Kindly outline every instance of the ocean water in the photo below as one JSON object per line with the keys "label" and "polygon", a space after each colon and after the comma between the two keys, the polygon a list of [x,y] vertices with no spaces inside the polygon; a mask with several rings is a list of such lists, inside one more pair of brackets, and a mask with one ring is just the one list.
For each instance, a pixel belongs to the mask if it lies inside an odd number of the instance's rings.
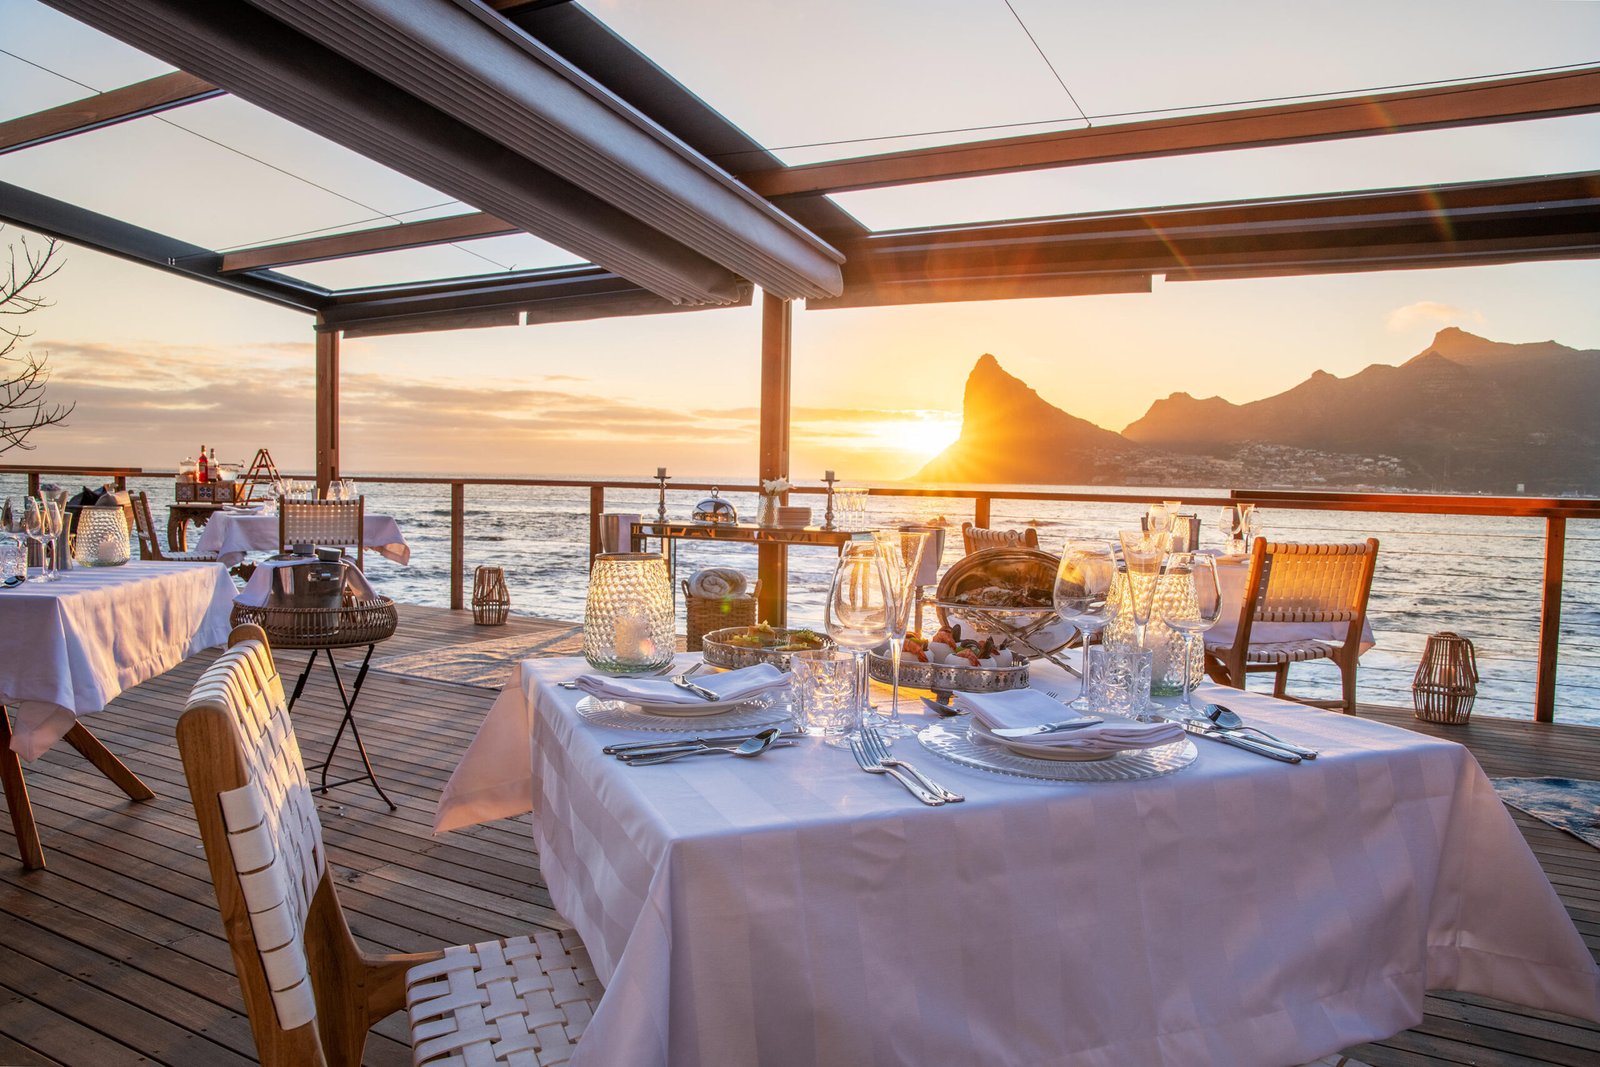
{"label": "ocean water", "polygon": [[[1364,702],[1410,706],[1410,687],[1427,634],[1450,629],[1475,642],[1481,678],[1474,714],[1532,719],[1543,560],[1543,520],[1534,519],[1323,512],[1260,509],[1268,536],[1283,540],[1340,541],[1377,537],[1381,544],[1369,612],[1378,645],[1361,658],[1359,697]],[[582,618],[587,577],[588,493],[585,488],[467,486],[466,584],[479,563],[504,567],[515,613],[579,622]],[[412,549],[411,563],[403,567],[368,553],[368,573],[379,590],[403,602],[448,606],[450,487],[359,480],[369,510],[395,515]],[[1557,709],[1557,721],[1600,724],[1600,523],[1574,520],[1568,524]],[[1125,504],[995,501],[993,526],[1037,525],[1041,545],[1055,552],[1066,538],[1107,537],[1137,521],[1142,509]],[[873,497],[869,519],[880,525],[948,520],[944,565],[962,555],[958,525],[971,517],[971,500],[931,497]],[[790,624],[819,626],[835,554],[824,546],[790,550]],[[733,566],[755,578],[754,546],[680,541],[677,577],[685,578],[700,566]],[[1291,693],[1336,694],[1338,674],[1330,665],[1311,663],[1291,668]],[[655,515],[655,492],[607,490],[606,510]],[[130,483],[148,492],[159,524],[172,494],[169,480],[146,479]],[[668,492],[669,517],[685,518],[702,493]],[[1200,508],[1204,543],[1217,544],[1217,508]],[[20,496],[24,488],[19,476],[0,476],[0,496]],[[756,514],[754,494],[728,494],[744,517]],[[1175,495],[1143,489],[1128,492],[1169,499]],[[1251,685],[1270,685],[1265,675]]]}

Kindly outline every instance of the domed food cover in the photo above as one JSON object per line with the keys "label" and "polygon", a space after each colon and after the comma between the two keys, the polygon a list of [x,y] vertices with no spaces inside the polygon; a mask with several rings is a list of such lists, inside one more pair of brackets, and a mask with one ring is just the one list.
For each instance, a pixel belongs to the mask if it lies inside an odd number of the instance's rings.
{"label": "domed food cover", "polygon": [[713,525],[729,525],[738,523],[737,510],[731,502],[719,497],[719,487],[713,486],[710,497],[701,501],[695,506],[692,517],[695,522]]}
{"label": "domed food cover", "polygon": [[1011,634],[998,633],[993,636],[1017,636],[1018,629],[1027,629],[1032,622],[1043,622],[1024,644],[1045,656],[1064,648],[1077,631],[1075,626],[1054,613],[1053,592],[1059,557],[1043,550],[1007,546],[972,553],[952,565],[938,584],[936,608],[941,625],[962,624],[968,635],[993,631],[996,624]]}

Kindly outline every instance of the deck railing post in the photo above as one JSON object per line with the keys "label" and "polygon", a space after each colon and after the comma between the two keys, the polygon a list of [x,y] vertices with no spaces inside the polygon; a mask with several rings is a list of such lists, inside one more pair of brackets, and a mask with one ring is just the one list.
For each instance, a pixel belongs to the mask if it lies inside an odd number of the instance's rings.
{"label": "deck railing post", "polygon": [[38,497],[40,494],[41,478],[39,471],[30,471],[27,475],[27,495],[30,497]]}
{"label": "deck railing post", "polygon": [[[759,480],[788,478],[790,471],[791,374],[792,360],[792,303],[769,294],[763,294],[762,315],[760,420],[759,425]],[[781,626],[786,625],[788,584],[787,545],[762,543],[757,548],[757,566],[760,595],[757,607],[758,620]]]}
{"label": "deck railing post", "polygon": [[1565,517],[1553,515],[1546,517],[1545,552],[1535,702],[1535,721],[1553,723],[1554,717],[1560,637],[1561,606],[1563,587],[1566,523]]}
{"label": "deck railing post", "polygon": [[464,481],[451,481],[450,546],[450,598],[452,610],[462,610],[464,606]]}
{"label": "deck railing post", "polygon": [[591,569],[595,558],[602,551],[601,530],[601,516],[605,507],[605,487],[601,485],[592,485],[589,490],[589,558]]}
{"label": "deck railing post", "polygon": [[973,525],[978,527],[987,528],[991,527],[991,497],[986,494],[977,494],[974,498],[974,514]]}

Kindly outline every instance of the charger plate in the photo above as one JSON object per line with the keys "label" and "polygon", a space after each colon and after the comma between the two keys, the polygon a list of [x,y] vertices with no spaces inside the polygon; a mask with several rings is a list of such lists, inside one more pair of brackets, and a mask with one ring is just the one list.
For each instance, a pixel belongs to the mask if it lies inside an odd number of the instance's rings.
{"label": "charger plate", "polygon": [[616,729],[694,733],[773,725],[794,717],[796,713],[792,700],[786,692],[763,694],[719,713],[696,715],[677,714],[665,715],[653,714],[635,705],[615,700],[603,700],[588,694],[581,698],[575,707],[579,716],[593,725]]}
{"label": "charger plate", "polygon": [[955,723],[938,723],[928,726],[917,735],[919,742],[935,755],[961,765],[1012,777],[1049,781],[1092,782],[1130,781],[1159,777],[1183,769],[1198,757],[1196,746],[1186,737],[1171,744],[1154,748],[1121,751],[1107,759],[1084,762],[1037,759],[1021,755],[970,735],[968,720]]}

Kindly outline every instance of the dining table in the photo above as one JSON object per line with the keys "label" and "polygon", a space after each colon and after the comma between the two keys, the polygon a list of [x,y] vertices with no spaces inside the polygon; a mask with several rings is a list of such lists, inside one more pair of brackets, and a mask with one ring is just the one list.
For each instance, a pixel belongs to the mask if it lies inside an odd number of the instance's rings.
{"label": "dining table", "polygon": [[[712,755],[650,766],[628,766],[602,751],[609,744],[674,737],[674,724],[628,707],[602,714],[562,684],[589,670],[581,658],[549,658],[518,663],[441,797],[436,831],[532,811],[533,843],[553,904],[582,937],[606,990],[572,1064],[955,1065],[1300,1064],[1419,1024],[1428,990],[1457,990],[1600,1022],[1600,973],[1567,912],[1473,756],[1461,745],[1377,722],[1204,684],[1198,697],[1223,700],[1248,721],[1320,753],[1293,765],[1201,737],[1168,774],[1059,782],[958,764],[908,737],[892,750],[966,800],[928,807],[887,777],[862,773],[849,753],[812,737],[748,760]],[[1078,684],[1050,664],[1034,661],[1030,684],[1066,701]],[[965,727],[966,717],[916,723],[927,737]]]}
{"label": "dining table", "polygon": [[87,728],[83,720],[99,712],[126,689],[165,672],[201,650],[226,641],[235,589],[226,568],[219,563],[135,561],[116,567],[72,567],[55,582],[39,581],[37,571],[27,582],[0,590],[0,767],[13,826],[26,867],[44,867],[44,858],[26,789],[21,760],[35,760],[64,739],[133,800],[148,800],[155,795]]}
{"label": "dining table", "polygon": [[[250,512],[225,508],[213,514],[203,528],[195,547],[195,551],[215,554],[220,561],[230,567],[242,562],[250,552],[277,552],[279,548],[279,518],[275,511],[263,509]],[[392,561],[404,565],[409,563],[411,551],[394,516],[369,512],[364,515],[362,540],[365,547]]]}

